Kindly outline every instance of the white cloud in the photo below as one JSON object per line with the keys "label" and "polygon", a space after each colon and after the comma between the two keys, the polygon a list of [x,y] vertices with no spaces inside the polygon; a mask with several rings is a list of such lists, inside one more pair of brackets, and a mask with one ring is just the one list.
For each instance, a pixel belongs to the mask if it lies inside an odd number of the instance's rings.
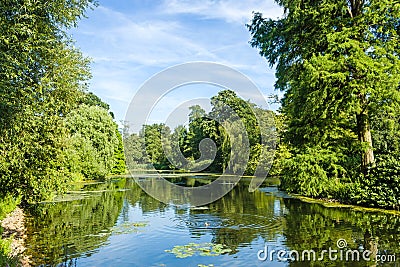
{"label": "white cloud", "polygon": [[[182,58],[205,57],[209,59],[216,59],[216,56],[202,46],[191,40],[185,37],[181,34],[184,30],[178,22],[169,20],[158,20],[153,18],[143,21],[137,21],[129,15],[101,6],[93,14],[92,19],[98,22],[96,24],[92,24],[79,33],[95,40],[97,45],[92,48],[91,55],[95,60],[128,62],[135,63],[139,65],[162,66],[167,66],[181,62]],[[102,24],[101,28],[96,26]]]}
{"label": "white cloud", "polygon": [[230,23],[239,23],[243,24],[249,22],[252,16],[252,11],[263,13],[264,17],[275,18],[279,17],[283,12],[281,8],[273,1],[259,0],[249,0],[245,1],[235,0],[165,0],[163,9],[166,13],[173,14],[193,14],[201,16],[208,19],[222,19]]}
{"label": "white cloud", "polygon": [[[271,90],[273,86],[273,74],[266,61],[259,56],[256,50],[250,47],[248,43],[250,36],[244,24],[251,18],[253,10],[263,12],[265,17],[278,17],[282,12],[272,1],[260,0],[239,1],[229,0],[208,0],[204,1],[196,0],[166,0],[160,5],[155,5],[140,9],[140,14],[124,10],[118,11],[114,8],[101,6],[90,12],[89,18],[82,21],[79,28],[74,32],[74,36],[84,53],[94,59],[92,85],[91,90],[109,103],[118,120],[124,119],[128,104],[139,87],[153,75],[165,68],[178,64],[191,61],[211,61],[228,65],[241,71],[256,83],[264,93]],[[181,98],[173,99],[167,97],[165,102],[161,103],[161,109],[155,111],[154,121],[164,117],[167,109],[180,103]],[[198,15],[193,20],[184,14]],[[188,93],[189,98],[194,96]]]}

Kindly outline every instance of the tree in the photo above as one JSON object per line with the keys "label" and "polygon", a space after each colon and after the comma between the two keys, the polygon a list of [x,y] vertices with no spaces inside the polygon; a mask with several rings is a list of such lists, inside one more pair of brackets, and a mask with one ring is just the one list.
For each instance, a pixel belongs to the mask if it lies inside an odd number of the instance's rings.
{"label": "tree", "polygon": [[[118,139],[118,145],[114,149],[114,159],[115,163],[112,169],[111,174],[124,174],[126,171],[126,167],[124,150],[122,136],[118,129],[118,125],[115,123],[115,134]],[[108,111],[109,115],[114,119],[114,114],[110,110],[110,105],[101,100],[101,98],[91,92],[84,92],[82,98],[81,96],[80,105],[84,104],[88,106],[94,106],[99,107],[107,111]]]}
{"label": "tree", "polygon": [[144,139],[138,135],[134,133],[133,134],[129,135],[125,133],[125,138],[123,139],[124,143],[124,149],[126,161],[126,164],[129,170],[131,170],[136,169],[140,167],[140,165],[149,163],[148,157],[145,155],[144,150]]}
{"label": "tree", "polygon": [[144,139],[144,145],[146,153],[152,164],[158,169],[170,169],[170,163],[167,158],[164,150],[170,150],[170,138],[168,138],[170,134],[170,128],[164,124],[153,124],[151,125],[144,125],[141,131],[139,136]]}
{"label": "tree", "polygon": [[123,142],[121,133],[119,131],[116,127],[115,129],[115,133],[117,137],[118,141],[118,143],[116,147],[115,145],[114,152],[114,165],[111,172],[113,174],[125,174],[127,169],[126,166],[124,150]]}
{"label": "tree", "polygon": [[[262,118],[267,121],[267,111],[263,114],[264,110],[262,111],[253,103],[244,100],[237,96],[235,92],[231,90],[223,90],[215,96],[211,98],[212,110],[208,116],[219,121],[218,131],[220,138],[220,147],[223,160],[222,168],[225,169],[228,163],[231,159],[231,151],[235,148],[241,153],[234,153],[234,156],[242,156],[246,154],[245,152],[248,148],[250,152],[249,159],[242,159],[239,161],[247,161],[249,164],[246,169],[245,174],[254,174],[256,168],[258,164],[263,147],[261,143],[261,129],[255,113],[254,113],[257,109],[261,119]],[[248,143],[244,141],[248,138]],[[262,129],[267,131],[270,129]],[[232,159],[236,161],[239,159]],[[231,138],[236,140],[230,140]]]}
{"label": "tree", "polygon": [[[175,168],[193,171],[222,172],[226,171],[237,173],[242,169],[247,174],[254,174],[261,161],[266,167],[270,166],[275,148],[274,124],[273,122],[274,116],[273,112],[265,110],[248,101],[243,100],[230,90],[223,90],[211,99],[212,111],[207,114],[199,105],[189,106],[189,124],[187,128],[181,125],[176,127],[172,134],[168,127],[163,124],[144,125],[139,135],[134,134],[128,135],[128,129],[125,129],[125,150],[129,169],[138,168],[140,164],[151,162],[157,169],[168,169]],[[266,129],[261,130],[260,121]],[[142,155],[143,147],[146,152],[146,156]],[[266,143],[261,142],[262,134]]]}
{"label": "tree", "polygon": [[200,143],[205,137],[203,126],[203,122],[204,122],[206,114],[205,110],[198,105],[193,106],[189,107],[190,112],[189,115],[189,127],[186,139],[187,146],[184,149],[185,156],[189,157],[193,159],[197,159],[200,158],[200,152],[198,148]]}
{"label": "tree", "polygon": [[91,92],[87,92],[86,94],[85,92],[80,102],[80,104],[85,104],[89,106],[97,106],[101,107],[109,112],[113,119],[115,119],[114,113],[110,111],[110,105],[101,100],[101,98]]}
{"label": "tree", "polygon": [[71,134],[70,141],[72,147],[68,152],[67,156],[72,173],[83,174],[84,178],[95,179],[103,178],[107,175],[111,174],[114,167],[116,167],[116,151],[120,147],[119,137],[116,125],[108,111],[98,106],[88,106],[83,103],[80,107],[70,112],[66,118],[66,124]]}
{"label": "tree", "polygon": [[67,0],[43,1],[13,1],[5,0],[0,3],[0,164],[0,194],[9,193],[15,195],[22,195],[25,201],[41,200],[48,197],[53,192],[62,191],[70,178],[65,166],[65,151],[67,144],[68,133],[65,127],[63,117],[78,105],[78,100],[82,92],[87,86],[86,80],[90,77],[89,68],[89,61],[81,55],[80,51],[74,48],[72,41],[66,34],[66,30],[76,25],[78,20],[84,15],[85,10],[93,4],[92,0],[71,1]]}
{"label": "tree", "polygon": [[[276,1],[285,11],[284,17],[276,20],[264,19],[260,13],[255,13],[252,22],[248,27],[252,35],[251,45],[259,49],[261,55],[267,59],[271,66],[276,66],[276,88],[285,92],[282,102],[282,113],[288,118],[288,127],[285,138],[298,152],[308,147],[319,148],[323,151],[339,155],[341,164],[349,170],[356,167],[354,157],[355,152],[359,151],[359,165],[363,174],[368,175],[368,166],[373,166],[375,161],[371,123],[371,116],[381,110],[398,113],[400,100],[399,86],[400,76],[400,63],[398,55],[400,31],[399,26],[400,4],[389,0],[379,1],[350,0],[306,1],[294,0],[296,1]],[[392,120],[389,116],[384,120]]]}

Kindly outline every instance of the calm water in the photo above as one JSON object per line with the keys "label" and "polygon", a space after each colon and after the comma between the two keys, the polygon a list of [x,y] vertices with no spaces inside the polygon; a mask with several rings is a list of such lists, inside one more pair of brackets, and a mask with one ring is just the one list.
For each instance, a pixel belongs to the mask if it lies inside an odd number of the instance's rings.
{"label": "calm water", "polygon": [[[201,208],[179,207],[163,204],[144,193],[133,179],[121,178],[109,182],[89,184],[78,186],[64,198],[52,203],[43,203],[32,209],[27,221],[28,236],[27,241],[27,253],[31,255],[36,266],[76,266],[80,267],[115,266],[123,267],[128,266],[203,266],[362,266],[400,266],[399,262],[379,263],[353,260],[349,254],[347,262],[344,255],[348,249],[359,251],[360,258],[367,248],[373,255],[380,254],[388,258],[393,254],[398,254],[400,259],[400,217],[378,212],[363,212],[342,208],[326,208],[318,204],[309,204],[290,197],[273,186],[266,185],[258,191],[252,193],[248,191],[248,182],[244,179],[228,194],[220,200]],[[257,252],[266,248],[269,256],[272,250],[299,251],[298,261],[279,261],[276,254],[272,253],[272,261],[267,257],[266,261],[259,260],[257,253],[261,258],[266,254]],[[192,185],[208,183],[207,177],[198,180],[191,178],[174,178],[173,182],[186,183]],[[308,261],[306,253],[302,262],[301,252],[313,249],[316,253],[317,261]],[[338,259],[331,261],[327,253],[321,256],[322,250],[330,248],[339,251],[335,254]],[[337,242],[340,238],[348,244],[339,250]],[[287,251],[283,258],[289,256]],[[175,254],[171,252],[181,251]]]}

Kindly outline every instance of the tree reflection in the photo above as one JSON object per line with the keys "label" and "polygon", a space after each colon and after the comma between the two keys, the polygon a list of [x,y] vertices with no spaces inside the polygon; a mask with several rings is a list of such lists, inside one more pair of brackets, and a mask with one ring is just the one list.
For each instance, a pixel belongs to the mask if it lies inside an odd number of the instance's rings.
{"label": "tree reflection", "polygon": [[34,265],[56,266],[63,261],[65,266],[73,266],[73,258],[79,257],[84,255],[89,256],[98,248],[105,243],[110,234],[110,230],[115,224],[122,207],[124,191],[117,191],[125,187],[125,180],[121,180],[117,182],[83,186],[82,190],[88,192],[81,194],[87,196],[83,199],[45,204],[41,204],[31,209],[26,221],[27,233],[27,238],[26,243],[28,244],[26,254],[31,256]]}
{"label": "tree reflection", "polygon": [[[336,244],[339,239],[345,239],[348,245],[342,249],[344,254],[349,250],[356,250],[360,251],[360,256],[364,250],[371,250],[370,258],[374,259],[377,254],[399,254],[400,236],[399,238],[400,216],[378,212],[363,212],[354,210],[347,208],[326,208],[319,204],[314,204],[304,203],[295,199],[285,199],[285,205],[289,211],[285,217],[286,225],[284,232],[286,239],[286,246],[291,250],[303,251],[311,249],[319,253],[323,250],[333,249],[340,250]],[[376,262],[372,261],[371,262],[363,261],[361,256],[359,261],[353,261],[350,256],[346,262],[346,255],[341,260],[331,261],[327,255],[322,261],[312,262],[292,262],[289,266],[376,266]]]}
{"label": "tree reflection", "polygon": [[[179,223],[173,227],[182,227],[189,230],[189,235],[195,238],[210,234],[213,243],[226,245],[231,250],[230,254],[236,254],[245,247],[252,248],[261,241],[270,244],[278,244],[282,249],[299,251],[314,250],[319,257],[322,250],[337,249],[337,240],[346,239],[347,245],[343,250],[370,250],[373,256],[380,254],[400,254],[400,216],[380,212],[358,211],[347,208],[327,208],[319,204],[305,203],[279,192],[276,188],[270,187],[252,192],[248,190],[249,180],[243,179],[224,197],[203,207],[193,207],[189,205],[171,206],[160,202],[145,193],[133,179],[122,179],[117,181],[99,184],[88,185],[74,189],[81,193],[73,195],[86,197],[80,199],[38,205],[27,219],[27,254],[32,256],[35,266],[42,264],[52,266],[64,262],[65,266],[74,266],[78,257],[89,256],[97,251],[99,247],[106,243],[117,222],[129,222],[129,214],[132,209],[139,210],[144,214],[153,213],[148,218],[152,225],[152,218],[168,211],[174,221]],[[327,256],[321,261],[290,261],[289,266],[369,266],[380,265],[375,262],[335,260],[331,262]],[[174,178],[174,182],[187,186],[207,185],[213,181],[211,177]],[[149,178],[146,186],[152,187],[165,197],[183,197],[179,201],[184,201],[185,195],[175,196],[173,191],[169,191],[159,185],[153,178]],[[177,233],[177,240],[185,239],[187,232],[181,232]]]}

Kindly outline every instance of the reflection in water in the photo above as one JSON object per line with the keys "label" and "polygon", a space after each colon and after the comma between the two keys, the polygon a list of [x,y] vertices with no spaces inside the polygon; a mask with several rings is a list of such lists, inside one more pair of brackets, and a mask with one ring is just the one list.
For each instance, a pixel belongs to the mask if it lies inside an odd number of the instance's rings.
{"label": "reflection in water", "polygon": [[[27,242],[27,254],[31,255],[35,265],[56,266],[61,263],[67,266],[195,266],[199,264],[221,266],[378,266],[375,262],[362,262],[330,261],[328,257],[316,262],[300,261],[280,262],[275,258],[273,263],[258,261],[257,251],[264,248],[264,244],[272,248],[301,251],[312,249],[318,253],[329,248],[337,249],[337,240],[345,238],[349,249],[362,251],[367,248],[374,255],[399,253],[400,216],[374,212],[363,212],[342,208],[326,208],[318,204],[310,204],[291,198],[274,187],[267,187],[252,193],[248,191],[249,180],[242,180],[232,191],[222,198],[206,206],[193,208],[189,205],[173,206],[161,203],[144,193],[132,179],[122,178],[111,182],[86,185],[76,188],[71,194],[57,202],[40,204],[31,210],[31,215],[27,220],[28,237]],[[180,259],[165,251],[177,245],[207,242],[226,245],[231,251],[227,254],[213,257],[196,256]],[[212,181],[203,177],[198,181],[193,176],[189,179],[173,178],[175,182],[191,186],[208,184]],[[135,227],[139,229],[122,231],[123,227]],[[149,187],[153,183],[149,177]],[[172,192],[159,192],[166,195]],[[394,266],[393,262],[386,266]]]}
{"label": "reflection in water", "polygon": [[66,201],[62,201],[54,203],[41,204],[31,209],[31,215],[27,219],[27,255],[31,255],[35,265],[45,264],[49,264],[53,265],[62,261],[68,266],[72,263],[71,258],[83,256],[89,256],[93,253],[102,245],[106,244],[108,238],[110,234],[110,229],[115,223],[119,215],[122,205],[124,193],[117,189],[125,187],[125,180],[122,180],[117,183],[113,183],[90,185],[85,186],[82,190],[89,191],[94,191],[91,196],[83,199],[81,197],[84,193],[75,195],[76,200]]}
{"label": "reflection in water", "polygon": [[[347,246],[343,249],[344,253],[349,249],[362,252],[367,249],[372,252],[371,258],[374,258],[377,253],[388,254],[398,253],[400,241],[399,235],[400,225],[400,217],[393,215],[376,212],[362,212],[344,208],[326,208],[318,204],[307,204],[297,201],[285,199],[285,205],[289,211],[286,217],[286,222],[287,226],[284,232],[286,239],[286,244],[290,249],[294,249],[300,251],[313,249],[315,251],[320,252],[324,249],[332,248],[338,250],[337,240],[342,239],[346,240]],[[313,266],[341,266],[339,262],[331,262],[327,256],[323,261],[315,263]],[[374,266],[375,262],[368,262],[350,262],[348,266]],[[297,262],[293,262],[292,266],[308,266],[303,263]],[[375,242],[379,239],[379,247]]]}

